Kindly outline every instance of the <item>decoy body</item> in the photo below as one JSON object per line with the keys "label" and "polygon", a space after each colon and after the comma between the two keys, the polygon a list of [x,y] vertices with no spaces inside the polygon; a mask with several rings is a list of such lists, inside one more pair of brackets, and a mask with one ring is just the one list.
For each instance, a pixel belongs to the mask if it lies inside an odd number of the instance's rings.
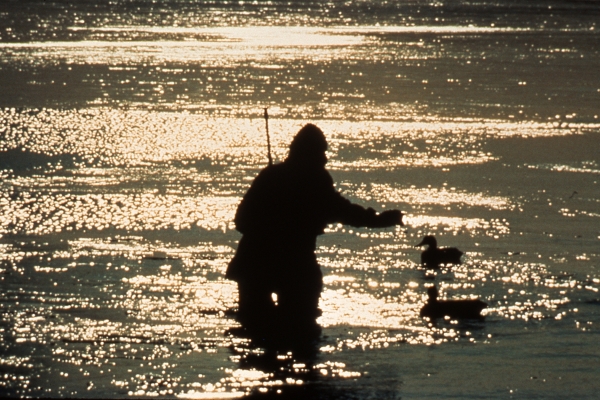
{"label": "decoy body", "polygon": [[481,314],[482,310],[487,307],[488,304],[478,299],[468,300],[438,300],[438,292],[437,287],[433,286],[428,289],[428,294],[429,298],[427,302],[422,308],[420,313],[421,317],[428,317],[432,319],[442,318],[446,316],[450,317],[452,319],[481,319],[485,318]]}
{"label": "decoy body", "polygon": [[429,235],[424,237],[420,243],[416,245],[418,247],[427,245],[429,247],[421,253],[421,264],[429,268],[437,269],[443,264],[461,264],[461,257],[464,253],[455,247],[445,248],[438,248],[436,237]]}

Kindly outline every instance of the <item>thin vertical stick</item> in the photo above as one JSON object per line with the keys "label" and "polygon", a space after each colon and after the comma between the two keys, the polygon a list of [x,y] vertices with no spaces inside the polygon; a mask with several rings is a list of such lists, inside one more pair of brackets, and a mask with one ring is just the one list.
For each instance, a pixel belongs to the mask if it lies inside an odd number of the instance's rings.
{"label": "thin vertical stick", "polygon": [[266,127],[267,142],[268,158],[269,165],[272,165],[273,163],[271,155],[271,148],[269,131],[268,120],[268,113],[267,108],[264,108],[264,115]]}

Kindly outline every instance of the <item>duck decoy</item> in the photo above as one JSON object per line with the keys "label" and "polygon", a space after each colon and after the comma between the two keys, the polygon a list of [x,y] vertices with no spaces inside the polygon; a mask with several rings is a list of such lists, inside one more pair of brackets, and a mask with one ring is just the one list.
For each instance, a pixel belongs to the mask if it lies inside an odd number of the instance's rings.
{"label": "duck decoy", "polygon": [[447,316],[453,319],[477,319],[481,320],[484,318],[481,314],[482,310],[487,307],[488,304],[478,299],[464,300],[438,300],[438,290],[436,286],[432,287],[428,288],[428,300],[421,310],[420,315],[422,317],[429,317],[431,320]]}
{"label": "duck decoy", "polygon": [[455,247],[443,248],[438,248],[436,237],[429,235],[424,237],[420,243],[415,246],[418,247],[427,245],[429,247],[421,253],[421,264],[429,268],[438,269],[443,264],[461,264],[461,257],[464,253]]}

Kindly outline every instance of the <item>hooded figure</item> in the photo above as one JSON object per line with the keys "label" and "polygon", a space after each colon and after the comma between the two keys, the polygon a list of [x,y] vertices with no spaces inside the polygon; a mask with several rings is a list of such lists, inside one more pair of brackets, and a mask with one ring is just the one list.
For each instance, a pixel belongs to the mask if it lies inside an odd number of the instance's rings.
{"label": "hooded figure", "polygon": [[267,329],[275,324],[284,324],[293,329],[304,329],[317,327],[315,320],[320,314],[318,304],[322,286],[322,273],[315,254],[317,236],[322,235],[327,224],[340,223],[360,227],[387,227],[403,223],[401,211],[391,210],[378,214],[372,209],[353,204],[334,189],[332,178],[325,168],[327,143],[323,132],[313,124],[308,124],[300,130],[291,143],[288,157],[284,162],[268,166],[259,173],[238,207],[235,217],[236,228],[242,235],[237,251],[227,270],[226,277],[237,282],[239,291],[239,321],[247,328]]}

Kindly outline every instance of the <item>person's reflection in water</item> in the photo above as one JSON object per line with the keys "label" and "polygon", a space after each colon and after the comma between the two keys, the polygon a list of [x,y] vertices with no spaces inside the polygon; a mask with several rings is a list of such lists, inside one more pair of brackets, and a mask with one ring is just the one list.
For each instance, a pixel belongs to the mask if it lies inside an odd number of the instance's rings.
{"label": "person's reflection in water", "polygon": [[273,399],[336,399],[367,398],[372,396],[361,396],[357,394],[357,388],[340,384],[340,378],[332,373],[323,374],[323,368],[330,368],[317,356],[318,350],[314,341],[311,345],[305,342],[304,347],[296,347],[283,353],[281,349],[265,348],[255,352],[255,348],[242,344],[238,344],[231,347],[233,357],[239,360],[239,370],[253,372],[259,371],[265,374],[262,378],[254,379],[252,383],[245,386],[243,381],[238,382],[240,388],[246,388],[244,395],[244,400],[258,399],[262,400]]}
{"label": "person's reflection in water", "polygon": [[[323,368],[329,368],[317,360],[316,352],[309,354],[297,351],[284,353],[272,350],[255,352],[246,350],[246,352],[240,352],[234,351],[234,355],[240,358],[239,369],[253,372],[260,371],[265,374],[265,378],[259,383],[255,380],[252,385],[248,385],[243,400],[294,399],[302,400],[347,399],[369,398],[370,396],[361,397],[358,393],[360,389],[342,384],[339,376],[329,373],[323,374]],[[245,388],[242,381],[241,388]]]}
{"label": "person's reflection in water", "polygon": [[237,282],[239,293],[238,320],[249,334],[267,335],[276,333],[298,337],[316,337],[321,331],[315,319],[321,314],[318,304],[322,286],[322,274],[314,252],[317,236],[323,234],[326,226],[332,223],[341,223],[359,227],[388,227],[402,223],[402,213],[395,209],[378,214],[371,208],[366,209],[345,199],[334,187],[332,178],[325,168],[327,143],[323,133],[316,125],[308,124],[300,130],[291,143],[288,157],[284,162],[268,166],[259,173],[238,207],[235,218],[236,229],[243,235],[239,243],[237,251],[227,270],[226,277]]}

